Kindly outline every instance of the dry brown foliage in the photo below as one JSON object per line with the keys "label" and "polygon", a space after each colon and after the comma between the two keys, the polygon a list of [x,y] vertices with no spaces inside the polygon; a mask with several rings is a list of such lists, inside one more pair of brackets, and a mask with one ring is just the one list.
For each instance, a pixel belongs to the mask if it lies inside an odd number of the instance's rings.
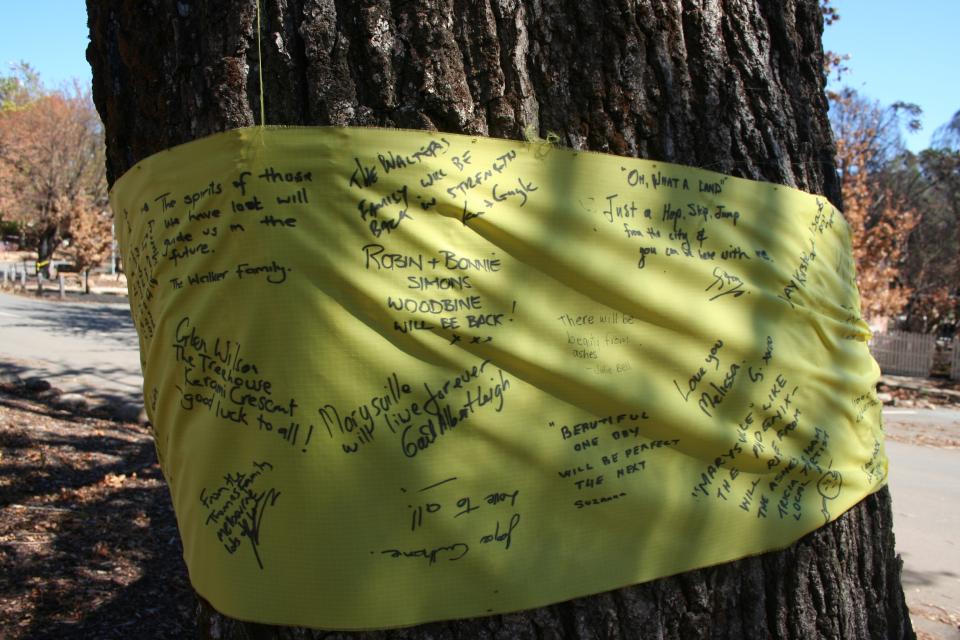
{"label": "dry brown foliage", "polygon": [[885,325],[887,320],[895,318],[910,299],[911,290],[901,277],[907,240],[920,218],[904,197],[882,180],[878,169],[896,144],[899,134],[896,114],[859,98],[852,90],[833,95],[834,124],[837,148],[837,164],[841,175],[843,194],[842,209],[851,228],[854,258],[857,266],[857,282],[862,302],[862,315],[869,323]]}
{"label": "dry brown foliage", "polygon": [[79,265],[92,266],[103,259],[103,238],[109,243],[109,219],[104,164],[102,128],[88,92],[75,88],[71,91],[44,93],[0,110],[0,216],[19,223],[28,242],[36,249],[40,262],[50,258],[63,239],[72,239],[76,247],[72,250]]}

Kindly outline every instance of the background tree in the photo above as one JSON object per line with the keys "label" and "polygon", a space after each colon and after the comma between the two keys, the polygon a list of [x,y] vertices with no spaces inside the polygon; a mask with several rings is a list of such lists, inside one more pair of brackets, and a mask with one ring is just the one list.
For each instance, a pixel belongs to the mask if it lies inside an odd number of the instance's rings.
{"label": "background tree", "polygon": [[889,320],[895,319],[910,299],[912,289],[902,274],[907,240],[917,224],[920,215],[912,205],[909,188],[890,168],[906,153],[900,136],[901,121],[906,117],[910,128],[919,128],[919,110],[914,104],[898,103],[884,108],[859,96],[856,91],[848,88],[831,95],[831,118],[837,146],[837,163],[843,190],[842,210],[851,228],[858,287],[862,297],[862,314],[871,326],[886,330]]}
{"label": "background tree", "polygon": [[[39,264],[47,262],[77,223],[88,226],[94,222],[83,220],[86,215],[102,216],[107,207],[102,128],[89,93],[80,90],[49,92],[43,91],[36,76],[26,75],[25,79],[8,79],[4,87],[3,108],[0,112],[0,211],[5,219],[16,222],[27,244],[36,250]],[[81,258],[89,262],[89,255]]]}
{"label": "background tree", "polygon": [[960,313],[960,214],[960,152],[946,148],[929,148],[910,158],[909,165],[899,169],[914,186],[911,190],[916,203],[915,208],[921,215],[907,242],[902,276],[913,290],[904,312],[903,328],[914,332],[935,333],[948,337],[955,334]]}
{"label": "background tree", "polygon": [[906,252],[905,275],[914,291],[906,310],[906,329],[929,333],[935,332],[945,336],[955,335],[960,314],[960,111],[947,123],[939,128],[932,147],[922,151],[901,172],[912,186],[910,190],[923,217],[910,236]]}
{"label": "background tree", "polygon": [[838,165],[843,185],[843,208],[853,231],[855,254],[865,317],[877,328],[899,328],[922,333],[938,333],[948,337],[955,333],[960,299],[960,156],[953,127],[956,118],[939,129],[932,147],[915,154],[905,148],[900,133],[902,129],[918,129],[916,106],[898,102],[885,108],[848,88],[831,94],[831,118],[837,139]]}
{"label": "background tree", "polygon": [[[722,2],[718,0],[582,0],[578,2],[498,0],[264,0],[262,38],[268,123],[405,127],[521,139],[528,128],[542,137],[555,133],[566,146],[682,163],[797,187],[841,201],[824,91],[822,17],[816,0]],[[526,612],[363,635],[368,638],[581,638],[604,637],[729,638],[900,638],[913,636],[900,584],[900,561],[894,553],[889,494],[884,488],[838,519],[785,550]],[[120,0],[88,0],[91,36],[88,58],[94,70],[94,98],[106,126],[108,177],[112,181],[139,160],[155,152],[217,131],[254,124],[259,116],[256,10],[253,0],[161,3]],[[203,637],[254,638],[350,637],[354,634],[263,627],[226,618],[203,603],[199,618]]]}
{"label": "background tree", "polygon": [[934,148],[946,149],[954,151],[960,151],[960,110],[958,110],[947,123],[938,128],[934,143]]}
{"label": "background tree", "polygon": [[[859,286],[863,300],[864,315],[876,328],[901,328],[920,333],[938,333],[948,337],[955,333],[960,315],[960,199],[960,111],[937,130],[932,147],[916,155],[906,149],[900,134],[903,128],[912,131],[920,130],[919,107],[902,101],[884,107],[863,97],[850,87],[838,91],[828,91],[843,192],[843,208],[853,231]],[[826,73],[842,82],[849,56],[827,51],[823,54]],[[841,18],[829,0],[820,0],[826,26]]]}
{"label": "background tree", "polygon": [[43,94],[43,88],[38,74],[27,62],[20,62],[12,65],[12,73],[8,76],[0,77],[0,111],[5,111],[25,106]]}
{"label": "background tree", "polygon": [[73,257],[73,263],[77,270],[83,274],[84,293],[90,293],[89,274],[90,270],[100,265],[110,257],[113,243],[112,215],[108,203],[84,194],[70,206],[71,213],[68,218],[69,238],[69,252]]}

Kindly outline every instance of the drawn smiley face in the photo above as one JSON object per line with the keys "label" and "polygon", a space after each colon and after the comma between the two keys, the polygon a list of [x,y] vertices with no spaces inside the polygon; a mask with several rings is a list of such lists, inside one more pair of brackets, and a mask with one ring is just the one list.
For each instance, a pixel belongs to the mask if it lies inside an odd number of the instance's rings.
{"label": "drawn smiley face", "polygon": [[843,482],[841,473],[835,470],[828,470],[818,479],[817,487],[819,494],[826,500],[831,500],[837,498],[841,491]]}

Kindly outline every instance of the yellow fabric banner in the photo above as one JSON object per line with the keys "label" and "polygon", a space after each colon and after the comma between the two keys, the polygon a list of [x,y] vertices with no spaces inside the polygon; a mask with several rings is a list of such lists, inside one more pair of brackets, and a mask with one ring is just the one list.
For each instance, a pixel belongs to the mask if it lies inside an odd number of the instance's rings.
{"label": "yellow fabric banner", "polygon": [[549,145],[426,132],[354,128],[265,128],[232,130],[156,154],[124,174],[112,192],[133,313],[140,336],[147,406],[177,515],[192,583],[218,610],[240,619],[337,629],[383,628],[531,608],[781,548],[840,515],[886,481],[886,463],[875,383],[880,372],[867,350],[868,329],[860,317],[848,226],[827,200],[792,189],[675,165],[554,148]]}

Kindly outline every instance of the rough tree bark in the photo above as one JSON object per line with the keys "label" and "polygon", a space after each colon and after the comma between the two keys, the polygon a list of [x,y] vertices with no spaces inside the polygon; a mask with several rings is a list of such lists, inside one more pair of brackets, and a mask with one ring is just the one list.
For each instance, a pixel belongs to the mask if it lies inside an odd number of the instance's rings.
{"label": "rough tree bark", "polygon": [[[267,123],[406,127],[514,138],[554,133],[569,147],[676,162],[797,187],[840,201],[822,72],[822,18],[815,0],[261,0],[263,70]],[[913,638],[900,581],[901,562],[894,552],[889,493],[884,488],[837,520],[786,549],[629,588],[516,614],[432,624],[396,631],[353,634],[254,625],[225,618],[201,601],[198,623],[207,638],[844,638]],[[255,0],[88,0],[95,101],[106,127],[108,177],[111,183],[137,161],[159,150],[218,131],[253,124],[259,120]]]}

